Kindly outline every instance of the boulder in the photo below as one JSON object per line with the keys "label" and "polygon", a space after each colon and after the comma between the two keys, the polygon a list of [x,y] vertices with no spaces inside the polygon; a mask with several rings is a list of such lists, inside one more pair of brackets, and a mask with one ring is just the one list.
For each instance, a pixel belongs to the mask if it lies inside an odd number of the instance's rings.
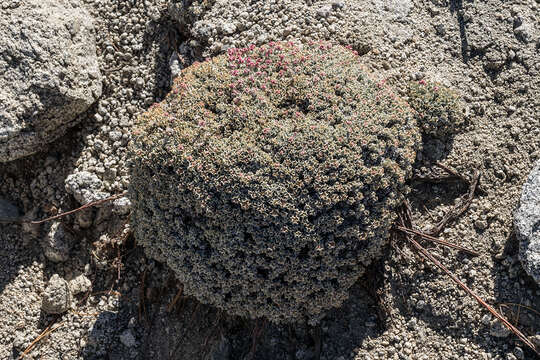
{"label": "boulder", "polygon": [[44,145],[63,135],[67,129],[75,125],[79,120],[77,116],[89,108],[101,94],[102,90],[101,78],[96,55],[94,28],[91,17],[78,0],[27,0],[6,8],[0,8],[0,99],[0,162],[7,162],[40,151]]}
{"label": "boulder", "polygon": [[514,222],[516,234],[520,243],[519,257],[523,267],[528,274],[540,285],[540,161],[537,161],[532,171],[529,175],[523,187],[519,207],[515,213]]}

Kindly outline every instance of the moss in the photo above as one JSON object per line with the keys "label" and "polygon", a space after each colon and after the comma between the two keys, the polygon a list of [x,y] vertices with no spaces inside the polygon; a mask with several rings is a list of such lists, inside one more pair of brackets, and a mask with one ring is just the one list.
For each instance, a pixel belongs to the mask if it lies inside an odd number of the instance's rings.
{"label": "moss", "polygon": [[445,138],[456,133],[464,125],[463,105],[458,94],[452,90],[440,84],[421,80],[417,82],[411,82],[408,89],[409,103],[411,107],[415,110],[419,126],[421,126],[423,133],[438,138]]}
{"label": "moss", "polygon": [[175,81],[170,94],[140,117],[130,149],[133,166],[130,194],[134,207],[132,222],[136,238],[149,256],[165,262],[175,271],[186,292],[207,303],[241,316],[266,317],[275,323],[318,319],[330,308],[339,306],[347,297],[348,290],[387,242],[390,229],[395,217],[393,211],[407,191],[405,183],[419,147],[420,135],[412,109],[381,83],[375,82],[360,64],[357,54],[343,47],[324,43],[299,44],[291,42],[237,49],[185,69]]}

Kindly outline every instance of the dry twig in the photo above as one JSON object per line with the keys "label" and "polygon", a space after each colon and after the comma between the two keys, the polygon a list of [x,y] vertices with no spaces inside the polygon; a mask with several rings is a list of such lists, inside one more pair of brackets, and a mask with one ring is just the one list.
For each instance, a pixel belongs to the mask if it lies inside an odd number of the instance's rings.
{"label": "dry twig", "polygon": [[22,359],[29,354],[36,344],[51,333],[56,330],[63,325],[63,321],[59,323],[58,324],[57,326],[53,327],[53,326],[58,319],[58,316],[45,330],[32,341],[18,358],[18,360]]}
{"label": "dry twig", "polygon": [[[443,271],[460,287],[468,294],[474,298],[479,304],[485,308],[511,331],[525,344],[533,350],[536,354],[540,355],[532,342],[518,329],[513,325],[504,317],[460,280],[430,253],[415,240],[413,235],[409,233],[413,228],[408,228],[405,235],[408,241],[422,256],[430,261]],[[412,224],[412,219],[409,212],[405,211],[409,207],[407,200],[399,213],[399,220],[403,228],[407,224]],[[471,186],[474,190],[478,179],[473,182]]]}
{"label": "dry twig", "polygon": [[472,202],[477,188],[480,176],[480,172],[478,170],[474,170],[472,181],[467,181],[469,184],[469,190],[467,194],[462,198],[461,204],[457,206],[447,213],[440,222],[431,229],[429,231],[425,232],[427,235],[436,236],[443,230],[447,223],[456,219],[464,213],[468,209]]}
{"label": "dry twig", "polygon": [[181,297],[183,293],[183,285],[181,285],[177,293],[170,304],[169,304],[167,308],[167,312],[171,312],[174,307],[178,301]]}
{"label": "dry twig", "polygon": [[416,235],[426,240],[434,242],[442,245],[462,251],[474,256],[478,256],[481,255],[477,252],[463,247],[443,240],[433,237],[420,231],[408,228],[401,226],[397,226],[396,229],[409,234]]}
{"label": "dry twig", "polygon": [[126,195],[128,193],[124,192],[119,194],[113,195],[106,198],[91,202],[80,207],[63,213],[57,214],[57,215],[40,220],[33,220],[25,219],[24,217],[20,217],[15,219],[10,219],[0,218],[0,223],[16,223],[20,224],[21,223],[40,224],[63,217],[64,217],[91,207],[99,205],[116,199]]}

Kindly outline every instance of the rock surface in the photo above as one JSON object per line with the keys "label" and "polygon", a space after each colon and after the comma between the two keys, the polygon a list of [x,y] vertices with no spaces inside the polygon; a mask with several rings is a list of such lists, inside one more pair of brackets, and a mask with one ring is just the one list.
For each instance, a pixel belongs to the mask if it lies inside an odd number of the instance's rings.
{"label": "rock surface", "polygon": [[231,47],[242,47],[252,44],[260,45],[272,41],[289,40],[294,39],[331,40],[344,45],[349,45],[361,54],[368,52],[374,42],[374,38],[382,34],[382,29],[398,38],[405,36],[409,14],[413,6],[411,0],[374,1],[368,6],[360,2],[343,2],[335,1],[330,4],[326,2],[298,0],[239,2],[241,1],[211,1],[195,2],[179,0],[169,0],[169,13],[180,25],[181,30],[191,39],[190,45],[204,57],[217,54]]}
{"label": "rock surface", "polygon": [[70,280],[69,283],[69,288],[73,296],[82,293],[84,293],[91,289],[92,285],[91,281],[83,274],[81,274],[76,277]]}
{"label": "rock surface", "polygon": [[42,309],[45,313],[50,314],[60,314],[66,312],[69,308],[71,302],[72,296],[67,282],[57,274],[54,274],[49,280],[42,297]]}
{"label": "rock surface", "polygon": [[70,175],[66,178],[65,185],[66,191],[74,196],[77,201],[83,205],[110,196],[110,193],[102,191],[103,187],[102,181],[98,178],[96,174],[85,171],[77,172]]}
{"label": "rock surface", "polygon": [[515,226],[516,234],[520,242],[520,249],[519,256],[524,269],[539,285],[540,283],[540,161],[538,161],[529,176],[523,187],[520,203],[519,207],[515,214]]}
{"label": "rock surface", "polygon": [[65,262],[69,257],[70,251],[74,243],[74,237],[68,232],[67,232],[64,226],[61,222],[53,222],[46,235],[40,240],[45,257],[53,262]]}
{"label": "rock surface", "polygon": [[43,146],[59,137],[70,127],[77,123],[77,115],[85,111],[102,93],[101,76],[97,62],[93,22],[90,16],[78,1],[44,0],[28,0],[0,10],[0,75],[0,162],[10,161],[39,151]]}

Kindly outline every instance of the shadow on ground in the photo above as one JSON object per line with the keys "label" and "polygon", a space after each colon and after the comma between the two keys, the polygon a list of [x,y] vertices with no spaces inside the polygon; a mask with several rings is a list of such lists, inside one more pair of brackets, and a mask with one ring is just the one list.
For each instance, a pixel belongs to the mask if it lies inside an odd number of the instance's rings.
{"label": "shadow on ground", "polygon": [[[126,271],[118,284],[121,289],[124,282],[129,281],[130,286],[138,285],[120,297],[117,312],[100,312],[88,335],[87,344],[82,351],[83,358],[88,360],[107,359],[167,359],[172,360],[197,359],[243,359],[260,360],[289,359],[308,360],[314,358],[316,337],[314,338],[315,329],[304,324],[277,326],[260,320],[249,320],[231,316],[213,307],[201,304],[193,298],[182,294],[178,296],[181,286],[175,280],[171,271],[161,264],[146,259],[138,247],[125,260]],[[349,357],[365,338],[379,336],[383,328],[378,325],[378,305],[361,279],[351,290],[351,297],[343,306],[330,312],[323,321],[321,327],[322,355],[330,358]],[[121,339],[129,331],[137,344],[130,348]],[[134,282],[128,279],[139,279]]]}

